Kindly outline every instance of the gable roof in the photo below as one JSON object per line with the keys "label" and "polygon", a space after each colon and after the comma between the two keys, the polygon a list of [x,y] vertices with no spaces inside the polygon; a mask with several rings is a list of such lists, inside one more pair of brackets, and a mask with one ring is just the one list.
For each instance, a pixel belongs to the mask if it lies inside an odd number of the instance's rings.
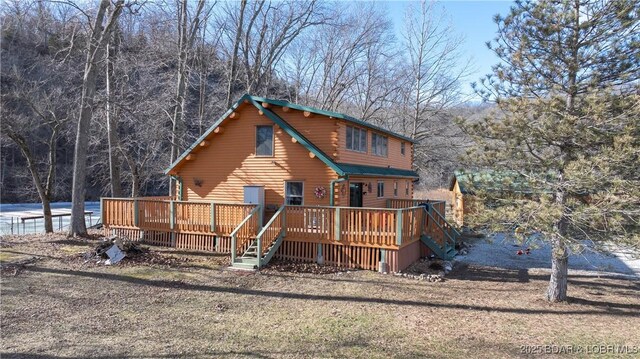
{"label": "gable roof", "polygon": [[[383,167],[368,166],[351,164],[337,163],[283,119],[274,112],[262,106],[262,102],[266,102],[278,106],[285,106],[295,109],[300,109],[304,111],[310,111],[305,107],[283,102],[268,99],[245,94],[237,101],[202,135],[173,162],[170,167],[165,170],[165,174],[170,174],[175,167],[180,163],[226,119],[230,115],[243,103],[247,101],[259,110],[263,112],[267,117],[308,150],[340,176],[351,175],[369,175],[418,178],[418,174],[414,171]],[[330,115],[316,112],[326,116]]]}

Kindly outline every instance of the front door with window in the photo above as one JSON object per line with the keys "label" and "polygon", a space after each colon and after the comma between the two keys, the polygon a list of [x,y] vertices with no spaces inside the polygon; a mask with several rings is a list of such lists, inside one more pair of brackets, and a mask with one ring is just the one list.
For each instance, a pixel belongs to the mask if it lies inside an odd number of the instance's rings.
{"label": "front door with window", "polygon": [[352,183],[354,182],[350,183],[350,202],[349,206],[352,207],[362,207],[363,205],[363,183]]}

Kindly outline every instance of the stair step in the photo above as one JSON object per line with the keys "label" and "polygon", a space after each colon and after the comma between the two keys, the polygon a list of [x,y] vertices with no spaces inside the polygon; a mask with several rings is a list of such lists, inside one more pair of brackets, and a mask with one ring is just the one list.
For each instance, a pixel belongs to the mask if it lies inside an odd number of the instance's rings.
{"label": "stair step", "polygon": [[256,257],[239,257],[238,259],[237,257],[233,263],[234,264],[238,263],[243,264],[253,264],[257,265],[258,262]]}
{"label": "stair step", "polygon": [[252,270],[257,268],[257,264],[247,263],[234,262],[232,265],[233,268],[247,269],[251,269]]}

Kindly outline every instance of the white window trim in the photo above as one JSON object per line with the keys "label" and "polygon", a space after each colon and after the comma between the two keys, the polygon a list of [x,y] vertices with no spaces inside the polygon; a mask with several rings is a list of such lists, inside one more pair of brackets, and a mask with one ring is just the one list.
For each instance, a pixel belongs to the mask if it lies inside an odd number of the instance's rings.
{"label": "white window trim", "polygon": [[[376,190],[377,198],[384,198],[384,192],[385,182],[383,181],[378,181]],[[380,193],[380,184],[382,184],[382,193]]]}
{"label": "white window trim", "polygon": [[[302,203],[298,206],[304,206],[305,200],[305,185],[304,181],[298,180],[290,180],[288,181],[284,181],[284,205],[290,205],[288,204],[287,203],[287,196],[288,198],[287,191],[287,183],[302,183],[302,194],[301,199],[302,197]],[[293,197],[297,197],[299,196],[295,196]]]}
{"label": "white window trim", "polygon": [[399,190],[398,187],[398,181],[396,181],[398,180],[394,181],[393,188],[393,195],[394,197],[398,197]]}
{"label": "white window trim", "polygon": [[[275,129],[273,125],[256,125],[255,128],[255,137],[254,141],[255,151],[255,157],[266,158],[271,158],[275,157]],[[258,137],[258,128],[260,127],[271,127],[272,129],[272,154],[270,155],[258,155],[258,145],[257,141]]]}

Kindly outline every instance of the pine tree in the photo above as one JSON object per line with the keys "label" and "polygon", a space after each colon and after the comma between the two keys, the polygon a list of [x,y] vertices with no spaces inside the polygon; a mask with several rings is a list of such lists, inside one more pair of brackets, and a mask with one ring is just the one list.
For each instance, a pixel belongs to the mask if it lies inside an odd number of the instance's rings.
{"label": "pine tree", "polygon": [[[597,248],[612,242],[640,247],[638,233],[640,214],[640,88],[638,84],[640,77],[640,6],[637,0],[544,0],[516,2],[506,17],[495,16],[498,27],[497,37],[488,45],[502,61],[475,89],[487,100],[495,101],[497,110],[491,117],[475,123],[462,120],[461,124],[479,145],[469,157],[480,167],[511,175],[499,176],[506,182],[516,179],[525,183],[519,191],[499,190],[482,190],[488,186],[476,186],[481,205],[470,220],[477,224],[490,224],[493,230],[512,231],[523,241],[540,237],[552,245],[552,272],[546,297],[550,302],[567,300],[568,257],[585,249],[586,240]],[[500,183],[502,188],[509,188],[509,183]]]}

